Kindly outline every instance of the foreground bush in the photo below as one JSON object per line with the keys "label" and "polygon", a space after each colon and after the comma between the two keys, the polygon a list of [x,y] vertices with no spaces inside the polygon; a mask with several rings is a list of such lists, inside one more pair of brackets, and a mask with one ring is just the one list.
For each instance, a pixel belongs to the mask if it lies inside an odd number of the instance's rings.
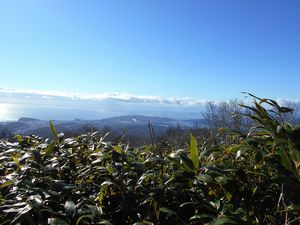
{"label": "foreground bush", "polygon": [[[225,224],[300,224],[300,126],[294,127],[281,119],[282,114],[289,113],[290,109],[282,107],[272,100],[258,98],[254,96],[256,100],[253,107],[246,106],[252,113],[248,115],[256,122],[247,135],[231,133],[231,142],[226,141],[215,145],[208,141],[198,145],[196,140],[192,135],[189,146],[185,149],[175,149],[167,143],[131,149],[128,145],[107,143],[104,137],[100,137],[98,133],[86,134],[70,139],[65,139],[52,128],[55,138],[54,142],[38,137],[18,137],[18,142],[10,143],[4,141],[0,143],[0,224],[7,224],[122,224],[148,225],[155,224],[208,224],[212,225]],[[268,111],[263,104],[271,106],[272,110]]]}

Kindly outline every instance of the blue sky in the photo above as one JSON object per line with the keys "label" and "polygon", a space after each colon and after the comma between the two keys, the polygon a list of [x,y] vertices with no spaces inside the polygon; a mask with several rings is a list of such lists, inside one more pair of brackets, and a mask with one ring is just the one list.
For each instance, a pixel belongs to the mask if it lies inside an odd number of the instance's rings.
{"label": "blue sky", "polygon": [[279,1],[275,0],[253,1],[215,0],[167,1],[157,0],[101,1],[35,0],[17,0],[13,1],[3,0],[0,4],[0,69],[1,87],[24,90],[41,90],[86,93],[93,94],[115,92],[141,95],[218,100],[244,97],[239,92],[246,91],[263,97],[278,98],[299,99],[300,69],[300,1],[296,0]]}

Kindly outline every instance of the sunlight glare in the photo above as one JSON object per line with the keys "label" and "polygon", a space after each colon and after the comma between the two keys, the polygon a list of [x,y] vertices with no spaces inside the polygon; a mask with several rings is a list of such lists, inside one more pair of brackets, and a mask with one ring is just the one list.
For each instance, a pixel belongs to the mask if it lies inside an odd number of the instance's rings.
{"label": "sunlight glare", "polygon": [[12,104],[4,103],[0,103],[0,121],[4,121],[16,119],[13,116],[13,108],[14,108]]}

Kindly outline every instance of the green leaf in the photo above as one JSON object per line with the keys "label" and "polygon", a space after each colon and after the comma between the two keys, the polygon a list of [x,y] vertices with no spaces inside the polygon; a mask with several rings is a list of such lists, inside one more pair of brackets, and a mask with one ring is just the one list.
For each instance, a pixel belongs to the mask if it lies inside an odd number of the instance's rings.
{"label": "green leaf", "polygon": [[186,154],[181,154],[180,157],[180,165],[182,166],[182,170],[183,169],[187,172],[196,172],[194,171],[195,169],[195,168],[192,160],[185,155]]}
{"label": "green leaf", "polygon": [[99,224],[110,225],[114,225],[111,223],[107,220],[101,220]]}
{"label": "green leaf", "polygon": [[50,121],[50,125],[51,129],[56,141],[59,143],[59,137],[57,132],[52,121]]}
{"label": "green leaf", "polygon": [[154,163],[152,162],[157,163],[164,163],[164,160],[161,158],[157,156],[153,157],[149,157],[146,161],[145,159],[144,164],[150,163]]}
{"label": "green leaf", "polygon": [[281,161],[281,164],[288,170],[292,172],[296,171],[295,170],[295,166],[291,161],[289,158],[289,157],[284,149],[279,149],[277,152],[277,153],[280,157]]}
{"label": "green leaf", "polygon": [[159,210],[160,212],[171,215],[177,215],[177,213],[165,207],[161,207]]}
{"label": "green leaf", "polygon": [[83,215],[79,217],[76,222],[76,225],[81,225],[79,224],[83,221],[82,220],[86,219],[86,218],[90,220],[94,218],[93,217],[92,215]]}
{"label": "green leaf", "polygon": [[294,109],[286,107],[280,107],[279,109],[279,113],[291,113],[295,110]]}
{"label": "green leaf", "polygon": [[232,186],[233,182],[233,179],[227,176],[219,176],[215,178],[215,179],[222,187],[226,189],[226,187],[231,186]]}
{"label": "green leaf", "polygon": [[2,188],[13,185],[15,183],[13,181],[9,180],[5,181],[4,183],[0,184],[0,188]]}
{"label": "green leaf", "polygon": [[199,154],[197,144],[197,142],[194,136],[191,133],[190,146],[190,157],[193,163],[195,168],[196,168],[197,171],[199,167]]}
{"label": "green leaf", "polygon": [[102,187],[103,186],[108,186],[115,185],[115,183],[111,181],[107,180],[108,181],[104,181],[100,186]]}
{"label": "green leaf", "polygon": [[21,135],[15,135],[15,137],[18,141],[20,144],[23,140],[23,139]]}
{"label": "green leaf", "polygon": [[223,216],[221,217],[220,217],[213,221],[208,224],[211,225],[217,225],[232,224],[238,224],[237,222],[228,217],[224,216]]}
{"label": "green leaf", "polygon": [[17,155],[16,155],[12,157],[13,161],[19,166],[20,166],[19,156]]}
{"label": "green leaf", "polygon": [[225,194],[228,201],[232,201],[231,200],[233,196],[232,193],[231,193],[227,191],[225,191]]}
{"label": "green leaf", "polygon": [[57,218],[53,218],[53,219],[50,223],[50,225],[69,225],[70,223],[64,220],[65,219]]}
{"label": "green leaf", "polygon": [[115,147],[114,145],[114,150],[118,152],[119,153],[123,154],[124,152],[124,150],[122,149],[123,148],[118,145],[116,145]]}
{"label": "green leaf", "polygon": [[287,210],[292,212],[293,213],[297,215],[300,215],[300,205],[291,205],[287,207]]}
{"label": "green leaf", "polygon": [[290,152],[290,156],[291,155],[293,160],[297,163],[300,163],[300,151],[292,149]]}
{"label": "green leaf", "polygon": [[267,215],[266,218],[273,224],[278,224],[278,220],[276,219],[277,218],[271,215]]}
{"label": "green leaf", "polygon": [[2,210],[2,212],[9,213],[17,213],[21,211],[23,209],[21,208],[8,208],[10,209],[6,209]]}
{"label": "green leaf", "polygon": [[48,146],[45,153],[43,157],[44,159],[53,152],[55,146],[55,142],[53,142],[55,141],[51,142],[50,146],[49,144]]}
{"label": "green leaf", "polygon": [[68,218],[74,218],[76,214],[76,207],[73,201],[66,201],[65,204],[65,211]]}
{"label": "green leaf", "polygon": [[22,209],[14,218],[11,222],[10,224],[17,224],[22,217],[24,215],[29,212],[32,208],[33,207],[29,204],[28,204],[23,208]]}
{"label": "green leaf", "polygon": [[213,216],[208,214],[198,214],[193,216],[188,220],[200,220],[213,219]]}
{"label": "green leaf", "polygon": [[199,204],[196,202],[186,202],[182,204],[181,203],[180,208],[187,206],[191,206]]}
{"label": "green leaf", "polygon": [[227,175],[228,173],[227,172],[220,169],[216,167],[212,166],[205,166],[200,169],[202,169],[209,170],[222,175]]}
{"label": "green leaf", "polygon": [[213,176],[211,176],[208,174],[200,174],[198,177],[198,178],[207,184],[213,183],[214,181],[212,177]]}
{"label": "green leaf", "polygon": [[154,223],[148,221],[144,221],[142,222],[137,222],[132,225],[154,225]]}
{"label": "green leaf", "polygon": [[33,158],[34,157],[32,153],[31,152],[27,152],[20,158],[20,162],[21,162],[29,158]]}
{"label": "green leaf", "polygon": [[102,208],[98,206],[91,205],[87,205],[87,206],[93,217],[97,217],[103,214]]}

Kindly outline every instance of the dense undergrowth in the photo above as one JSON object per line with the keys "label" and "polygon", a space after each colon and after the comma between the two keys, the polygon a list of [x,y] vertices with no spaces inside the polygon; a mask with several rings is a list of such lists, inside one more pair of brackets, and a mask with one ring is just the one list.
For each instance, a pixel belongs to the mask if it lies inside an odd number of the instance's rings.
{"label": "dense undergrowth", "polygon": [[[208,224],[212,225],[225,224],[300,224],[300,126],[293,126],[282,120],[282,115],[291,111],[287,108],[281,107],[273,100],[255,98],[254,105],[248,108],[252,113],[248,115],[256,122],[247,135],[221,130],[228,133],[226,141],[215,143],[211,140],[200,143],[191,135],[190,144],[185,148],[177,149],[167,143],[155,144],[149,146],[133,148],[121,143],[112,144],[98,133],[84,134],[74,138],[65,139],[62,135],[58,135],[52,125],[55,141],[33,136],[29,137],[18,136],[18,142],[12,143],[3,140],[0,144],[0,224],[75,224],[133,224],[137,225],[166,224]],[[265,104],[271,106],[273,110],[266,110]]]}

